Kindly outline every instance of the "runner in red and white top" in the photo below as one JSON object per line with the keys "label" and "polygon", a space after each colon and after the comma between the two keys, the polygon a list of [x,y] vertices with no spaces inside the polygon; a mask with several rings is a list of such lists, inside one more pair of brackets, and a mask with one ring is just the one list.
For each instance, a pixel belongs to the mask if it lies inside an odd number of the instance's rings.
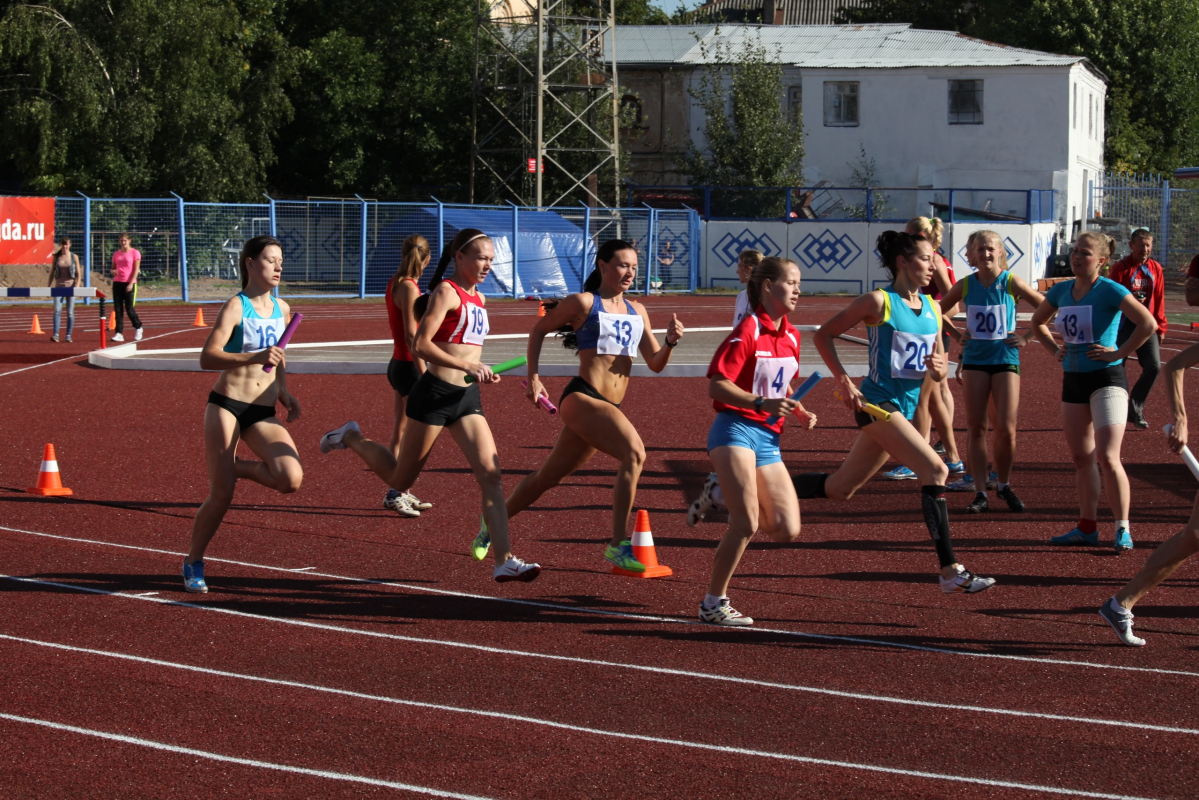
{"label": "runner in red and white top", "polygon": [[[800,335],[785,316],[795,308],[800,294],[800,271],[794,262],[770,256],[753,269],[746,291],[755,313],[741,321],[719,347],[708,369],[709,393],[717,413],[708,435],[707,449],[716,471],[709,477],[702,494],[688,513],[688,524],[694,524],[713,503],[713,494],[718,492],[729,512],[729,525],[717,549],[707,593],[699,609],[701,622],[729,626],[751,626],[753,620],[737,612],[729,603],[726,590],[746,545],[759,527],[772,539],[781,543],[797,541],[800,530],[800,510],[796,494],[781,457],[778,440],[786,416],[798,410],[810,430],[817,420],[790,397],[791,385],[799,370]],[[780,418],[768,426],[767,419],[773,415]]]}

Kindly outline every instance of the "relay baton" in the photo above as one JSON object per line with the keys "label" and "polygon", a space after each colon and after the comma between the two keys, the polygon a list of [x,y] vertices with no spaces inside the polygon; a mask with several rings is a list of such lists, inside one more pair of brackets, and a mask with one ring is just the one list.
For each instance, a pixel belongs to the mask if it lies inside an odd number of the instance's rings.
{"label": "relay baton", "polygon": [[[493,373],[498,374],[518,368],[527,364],[527,359],[524,355],[493,366],[491,369]],[[475,382],[474,376],[467,374],[464,381],[469,384]]]}
{"label": "relay baton", "polygon": [[[281,349],[285,349],[296,329],[303,318],[303,314],[298,312],[292,315],[291,319],[285,328],[279,342],[275,345]],[[263,372],[270,373],[273,367],[272,365],[266,365]]]}
{"label": "relay baton", "polygon": [[[540,394],[537,399],[538,405],[552,416],[558,414],[558,409],[546,395]],[[522,387],[528,388],[528,381],[522,381]]]}
{"label": "relay baton", "polygon": [[[1199,462],[1186,445],[1184,445],[1179,453],[1195,478],[1199,480]],[[1170,423],[1164,426],[1163,430],[1168,436],[1171,434],[1173,427]]]}
{"label": "relay baton", "polygon": [[[864,403],[863,410],[868,414],[882,421],[890,421],[891,414],[885,410],[874,404]],[[842,393],[838,390],[834,392],[836,399],[842,400]]]}
{"label": "relay baton", "polygon": [[[823,377],[819,371],[814,371],[794,392],[789,399],[797,402],[803,398]],[[765,426],[772,426],[777,423],[779,419],[779,415],[772,415],[765,420]]]}

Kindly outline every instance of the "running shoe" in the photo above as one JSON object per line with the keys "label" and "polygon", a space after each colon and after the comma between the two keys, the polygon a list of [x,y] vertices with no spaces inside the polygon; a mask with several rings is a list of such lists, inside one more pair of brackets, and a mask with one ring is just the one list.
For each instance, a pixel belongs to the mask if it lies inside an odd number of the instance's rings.
{"label": "running shoe", "polygon": [[976,514],[983,513],[989,511],[989,503],[986,493],[978,492],[973,500],[966,508],[967,513]]}
{"label": "running shoe", "polygon": [[537,563],[526,563],[516,557],[512,557],[502,565],[495,567],[493,574],[495,581],[501,583],[513,581],[530,582],[534,580],[539,576],[541,568]]}
{"label": "running shoe", "polygon": [[949,470],[950,475],[960,474],[963,475],[965,474],[964,462],[960,460],[956,462],[950,462],[946,461],[945,463]]}
{"label": "running shoe", "polygon": [[207,593],[208,589],[204,577],[204,564],[203,560],[198,560],[190,563],[185,560],[182,567],[182,575],[186,591],[190,593]]}
{"label": "running shoe", "polygon": [[957,574],[948,580],[940,576],[940,585],[943,593],[977,593],[991,587],[995,582],[995,578],[987,578],[974,575],[964,568],[959,567]]}
{"label": "running shoe", "polygon": [[1008,506],[1010,511],[1019,513],[1025,511],[1025,505],[1014,493],[1009,484],[1008,486],[997,491],[998,497],[1004,500]]}
{"label": "running shoe", "polygon": [[708,475],[700,494],[699,498],[692,503],[688,510],[686,519],[688,527],[695,527],[715,505],[711,495],[718,482],[717,474],[713,472]]}
{"label": "running shoe", "polygon": [[320,441],[319,448],[322,454],[326,454],[336,449],[346,449],[343,440],[344,435],[351,430],[356,431],[360,430],[358,424],[354,421],[349,421],[342,426],[323,435]]}
{"label": "running shoe", "polygon": [[402,494],[394,489],[389,489],[387,494],[383,502],[383,507],[391,510],[395,510],[396,503],[398,498],[402,497],[406,499],[408,505],[412,508],[423,511],[432,508],[432,504],[421,501],[410,492]]}
{"label": "running shoe", "polygon": [[699,613],[699,618],[701,622],[714,625],[733,627],[744,627],[753,625],[753,619],[742,614],[734,609],[727,598],[722,598],[719,605],[709,609],[704,607],[701,602]]}
{"label": "running shoe", "polygon": [[54,334],[51,338],[51,342],[57,343],[61,340],[59,340],[59,336],[58,334]]}
{"label": "running shoe", "polygon": [[940,456],[944,456],[946,452],[945,444],[941,441],[937,441],[933,446],[933,449],[936,454]]}
{"label": "running shoe", "polygon": [[605,558],[614,565],[628,571],[642,573],[647,569],[633,554],[631,541],[626,539],[618,546],[608,545],[605,552]]}
{"label": "running shoe", "polygon": [[114,333],[110,338],[111,341],[118,342],[123,342],[124,340],[123,334],[119,333]]}
{"label": "running shoe", "polygon": [[66,343],[70,343],[74,340],[72,340],[72,337],[69,333],[65,338]]}
{"label": "running shoe", "polygon": [[475,559],[481,561],[485,559],[489,550],[491,545],[491,541],[488,529],[484,519],[481,515],[479,532],[472,542],[472,554]]}
{"label": "running shoe", "polygon": [[410,506],[421,511],[432,509],[432,504],[428,502],[422,501],[410,492],[404,494]]}
{"label": "running shoe", "polygon": [[950,483],[946,486],[947,491],[958,492],[976,491],[974,481],[971,475],[963,473],[962,477],[958,480]]}
{"label": "running shoe", "polygon": [[1127,422],[1139,429],[1143,430],[1148,428],[1148,423],[1141,413],[1131,408],[1130,407],[1127,418]]}
{"label": "running shoe", "polygon": [[1131,611],[1120,606],[1114,596],[1102,604],[1098,611],[1099,615],[1114,629],[1121,642],[1127,646],[1140,647],[1146,645],[1146,640],[1133,634],[1133,622],[1134,616]]}
{"label": "running shoe", "polygon": [[1114,548],[1117,553],[1124,552],[1133,549],[1133,541],[1129,531],[1125,528],[1121,528],[1115,533]]}
{"label": "running shoe", "polygon": [[410,495],[397,493],[394,498],[390,497],[384,499],[384,506],[389,508],[401,516],[409,518],[415,518],[420,516],[422,512],[410,503]]}
{"label": "running shoe", "polygon": [[1099,539],[1098,532],[1085,533],[1077,527],[1068,533],[1057,536],[1051,537],[1050,543],[1057,545],[1073,545],[1077,544],[1088,545],[1097,545]]}
{"label": "running shoe", "polygon": [[988,491],[996,490],[998,485],[998,477],[996,472],[990,470],[987,480],[987,487]]}
{"label": "running shoe", "polygon": [[916,480],[917,477],[915,473],[905,466],[900,465],[893,470],[881,473],[881,477],[888,480]]}
{"label": "running shoe", "polygon": [[134,336],[135,341],[141,341],[143,337],[143,328],[136,328],[135,331],[135,338]]}

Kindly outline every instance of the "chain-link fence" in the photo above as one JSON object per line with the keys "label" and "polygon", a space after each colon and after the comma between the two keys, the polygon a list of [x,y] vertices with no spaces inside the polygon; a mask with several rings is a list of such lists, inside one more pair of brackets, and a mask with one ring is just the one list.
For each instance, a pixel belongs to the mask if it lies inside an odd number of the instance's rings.
{"label": "chain-link fence", "polygon": [[1091,183],[1086,226],[1103,229],[1118,240],[1118,256],[1128,253],[1128,239],[1131,231],[1140,228],[1148,229],[1154,236],[1152,257],[1163,265],[1168,277],[1176,278],[1199,252],[1199,189],[1176,188],[1159,175],[1149,174],[1139,175],[1110,173]]}

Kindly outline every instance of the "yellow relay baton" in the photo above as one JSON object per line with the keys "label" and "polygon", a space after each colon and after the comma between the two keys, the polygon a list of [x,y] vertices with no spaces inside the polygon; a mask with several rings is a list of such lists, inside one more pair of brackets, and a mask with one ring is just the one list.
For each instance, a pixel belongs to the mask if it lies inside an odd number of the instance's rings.
{"label": "yellow relay baton", "polygon": [[[866,403],[862,406],[866,413],[882,421],[890,421],[891,413],[873,404]],[[842,400],[843,396],[839,390],[835,390],[834,395],[838,400]]]}

